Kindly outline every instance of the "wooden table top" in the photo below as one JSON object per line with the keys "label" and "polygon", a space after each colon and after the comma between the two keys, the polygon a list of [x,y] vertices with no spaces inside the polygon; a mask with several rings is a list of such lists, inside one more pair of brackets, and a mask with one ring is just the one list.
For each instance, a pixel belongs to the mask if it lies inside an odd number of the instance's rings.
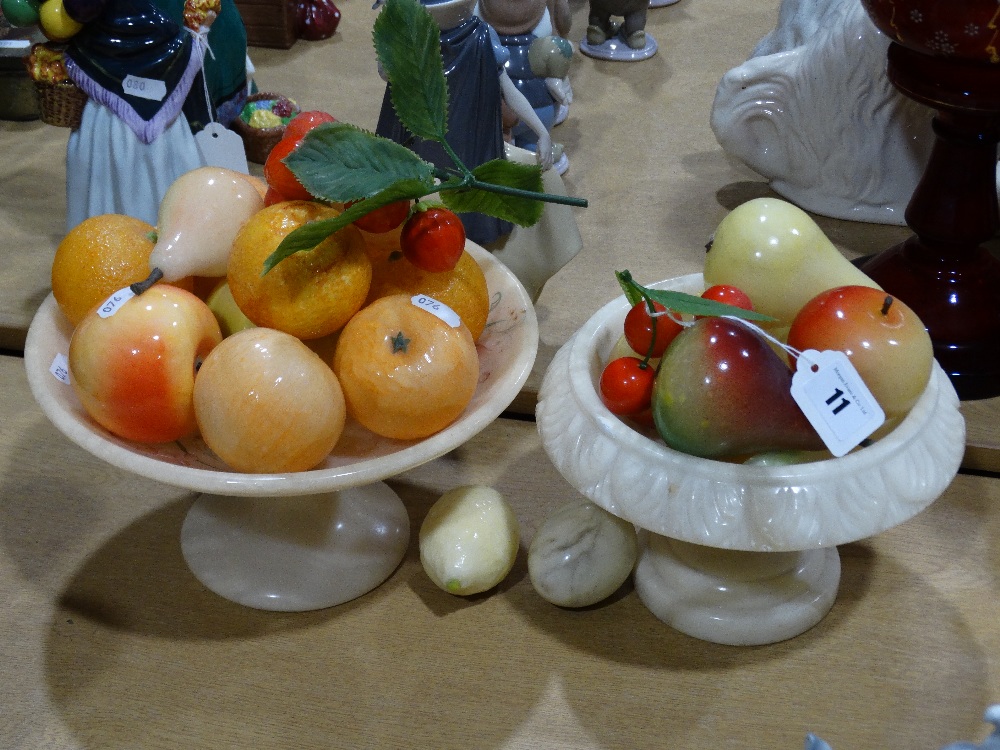
{"label": "wooden table top", "polygon": [[[551,606],[534,591],[527,574],[526,549],[541,519],[577,494],[551,466],[532,423],[502,418],[459,450],[390,481],[410,512],[413,540],[403,563],[382,587],[350,603],[308,614],[267,613],[240,607],[207,592],[188,570],[180,553],[179,528],[195,495],[113,469],[63,438],[33,403],[19,358],[0,356],[0,403],[7,427],[0,434],[0,589],[8,594],[0,616],[0,690],[4,694],[0,747],[12,749],[313,748],[553,749],[754,747],[800,749],[806,732],[816,732],[839,750],[937,748],[954,739],[983,737],[982,710],[1000,697],[1000,554],[1000,481],[962,474],[927,511],[893,530],[840,548],[843,569],[838,601],[820,624],[794,640],[744,649],[704,643],[674,631],[648,613],[629,584],[604,604],[577,611]],[[436,589],[421,569],[414,535],[430,504],[446,489],[469,482],[493,485],[510,501],[522,528],[521,551],[511,576],[495,591],[466,599]]]}
{"label": "wooden table top", "polygon": [[[0,122],[0,350],[0,410],[6,427],[0,433],[0,588],[9,599],[0,616],[1,748],[212,748],[616,748],[801,747],[806,731],[816,732],[839,750],[938,748],[949,741],[984,737],[983,708],[1000,699],[1000,553],[1000,481],[964,472],[927,512],[877,537],[841,547],[842,584],[834,609],[818,626],[790,642],[737,649],[705,643],[673,631],[651,616],[628,585],[607,603],[580,611],[558,609],[541,600],[528,581],[525,549],[542,518],[576,495],[543,453],[534,425],[526,419],[502,418],[465,446],[390,482],[409,508],[413,530],[440,493],[462,483],[489,483],[508,497],[522,525],[522,550],[512,575],[495,592],[466,599],[441,593],[422,573],[414,540],[402,565],[384,586],[353,602],[313,614],[275,614],[241,608],[208,592],[192,576],[180,555],[179,528],[194,495],[112,469],[59,435],[30,397],[19,354],[33,312],[48,292],[49,263],[64,230],[65,130],[41,124]],[[775,21],[778,1],[683,0],[675,6],[651,11],[647,28],[661,46],[655,58],[636,64],[601,62],[578,55],[571,73],[575,96],[569,119],[554,132],[569,154],[568,190],[591,201],[577,216],[585,248],[548,283],[536,305],[542,338],[536,369],[512,411],[531,414],[535,390],[555,350],[601,305],[620,294],[611,271],[627,267],[644,282],[700,271],[704,243],[728,209],[769,190],[761,177],[724,156],[707,124],[716,83],[725,71],[742,61]],[[259,86],[371,129],[383,94],[370,45],[371,4],[346,0],[338,33],[326,42],[299,42],[289,50],[251,49]],[[1000,404],[993,400],[963,404],[968,426],[967,467],[1000,472]],[[908,235],[906,229],[816,218],[848,258],[875,252]],[[576,38],[586,27],[586,3],[572,0]]]}

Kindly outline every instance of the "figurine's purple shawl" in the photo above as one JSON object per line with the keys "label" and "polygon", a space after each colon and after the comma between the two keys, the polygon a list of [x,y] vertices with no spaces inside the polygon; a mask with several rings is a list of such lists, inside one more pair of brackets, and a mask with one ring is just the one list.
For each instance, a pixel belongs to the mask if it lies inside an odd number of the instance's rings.
{"label": "figurine's purple shawl", "polygon": [[[183,105],[202,66],[204,50],[202,44],[150,3],[139,0],[118,0],[109,4],[100,18],[89,24],[73,39],[65,53],[65,62],[68,75],[88,96],[107,107],[128,126],[142,143],[150,144],[180,115]],[[128,95],[123,86],[128,74],[164,82],[167,94],[159,101]]]}

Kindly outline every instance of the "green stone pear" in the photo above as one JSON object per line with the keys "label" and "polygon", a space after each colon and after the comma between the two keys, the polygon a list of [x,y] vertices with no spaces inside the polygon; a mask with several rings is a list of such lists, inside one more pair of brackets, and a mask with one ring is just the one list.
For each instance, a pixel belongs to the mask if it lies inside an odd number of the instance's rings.
{"label": "green stone pear", "polygon": [[819,293],[835,286],[858,285],[879,288],[877,284],[847,259],[806,212],[786,201],[775,198],[758,198],[742,204],[730,212],[717,227],[705,258],[704,275],[706,285],[728,284],[738,287],[750,297],[756,311],[778,319],[767,325],[769,329],[787,328],[801,307]]}

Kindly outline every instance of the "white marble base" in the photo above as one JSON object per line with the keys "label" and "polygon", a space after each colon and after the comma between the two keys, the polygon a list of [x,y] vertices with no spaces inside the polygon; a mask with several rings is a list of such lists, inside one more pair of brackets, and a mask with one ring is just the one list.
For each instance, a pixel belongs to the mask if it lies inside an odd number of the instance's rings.
{"label": "white marble base", "polygon": [[822,620],[834,603],[840,579],[840,557],[835,547],[796,552],[758,552],[723,550],[679,541],[655,534],[644,534],[643,546],[634,575],[636,591],[643,602],[657,618],[678,630],[699,639],[727,645],[761,645],[785,640],[801,634]]}
{"label": "white marble base", "polygon": [[204,494],[195,501],[183,524],[181,534],[182,553],[192,572],[205,586],[220,596],[242,605],[263,610],[293,612],[319,609],[341,604],[369,592],[387,579],[401,562],[409,542],[409,518],[405,507],[394,491],[382,482],[323,494],[282,497],[245,498]]}

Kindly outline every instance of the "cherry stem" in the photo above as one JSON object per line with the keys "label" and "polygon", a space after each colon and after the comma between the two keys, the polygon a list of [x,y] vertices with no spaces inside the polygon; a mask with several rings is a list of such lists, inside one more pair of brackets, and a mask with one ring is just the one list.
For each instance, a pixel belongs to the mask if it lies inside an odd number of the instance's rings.
{"label": "cherry stem", "polygon": [[894,299],[891,295],[887,295],[883,301],[883,305],[881,309],[881,315],[887,315],[893,303]]}
{"label": "cherry stem", "polygon": [[129,285],[130,290],[136,295],[139,295],[143,293],[163,278],[163,271],[157,267],[154,267],[147,278],[142,281],[133,283]]}
{"label": "cherry stem", "polygon": [[589,207],[587,199],[572,196],[533,191],[479,180],[470,171],[456,172],[456,170],[436,169],[434,174],[443,180],[435,187],[435,191],[475,189],[498,194],[581,208]]}

